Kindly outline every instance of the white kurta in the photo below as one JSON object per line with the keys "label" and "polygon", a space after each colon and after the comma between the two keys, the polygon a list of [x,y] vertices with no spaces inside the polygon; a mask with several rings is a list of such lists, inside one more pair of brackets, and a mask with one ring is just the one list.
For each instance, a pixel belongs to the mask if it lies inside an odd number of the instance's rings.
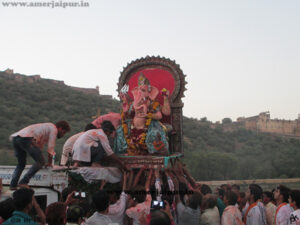
{"label": "white kurta", "polygon": [[221,225],[243,225],[241,212],[240,211],[238,208],[233,205],[229,205],[224,209],[221,220]]}
{"label": "white kurta", "polygon": [[112,222],[117,224],[122,225],[124,224],[124,220],[126,207],[127,198],[127,194],[123,191],[120,196],[120,198],[115,204],[111,204],[109,207],[108,216],[112,221]]}
{"label": "white kurta", "polygon": [[246,225],[264,225],[266,224],[263,218],[262,212],[258,205],[255,206],[248,212]]}
{"label": "white kurta", "polygon": [[61,155],[61,160],[60,164],[62,165],[66,165],[66,164],[68,160],[69,153],[71,153],[73,149],[74,144],[76,141],[84,132],[79,132],[81,133],[78,133],[74,135],[69,138],[68,138],[63,147],[62,156]]}
{"label": "white kurta", "polygon": [[293,211],[292,207],[288,204],[285,205],[281,207],[280,208],[277,213],[276,216],[275,221],[276,219],[276,224],[274,225],[288,225],[289,223],[289,221],[290,215]]}
{"label": "white kurta", "polygon": [[101,143],[108,157],[109,156],[113,154],[113,152],[109,144],[108,138],[102,129],[93,129],[85,132],[78,138],[74,144],[73,149],[73,160],[86,162],[90,162],[91,160],[91,151],[90,149],[92,146],[97,147],[98,145],[98,140]]}

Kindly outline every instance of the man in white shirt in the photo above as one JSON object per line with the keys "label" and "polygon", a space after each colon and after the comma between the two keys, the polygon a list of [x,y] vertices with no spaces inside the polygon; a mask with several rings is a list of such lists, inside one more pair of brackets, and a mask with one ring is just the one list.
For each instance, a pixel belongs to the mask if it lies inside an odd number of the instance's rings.
{"label": "man in white shirt", "polygon": [[27,153],[33,158],[35,162],[29,170],[24,176],[18,184],[28,184],[30,180],[35,174],[36,172],[44,166],[45,162],[44,158],[41,151],[46,143],[47,144],[48,160],[47,166],[52,166],[52,159],[55,154],[55,150],[54,149],[56,141],[56,138],[60,138],[70,131],[70,125],[65,121],[60,121],[55,124],[47,123],[33,124],[15,133],[10,136],[10,140],[12,140],[15,153],[18,163],[14,172],[12,178],[10,186],[11,189],[16,189],[20,177],[25,167],[26,163],[26,159]]}
{"label": "man in white shirt", "polygon": [[266,214],[265,209],[262,203],[260,200],[262,197],[262,190],[260,186],[256,184],[250,184],[249,187],[248,191],[246,193],[249,202],[249,206],[247,210],[245,215],[244,220],[245,225],[265,225],[267,224],[266,219]]}
{"label": "man in white shirt", "polygon": [[123,185],[121,194],[119,199],[117,199],[117,194],[118,190],[114,189],[114,190],[109,189],[111,190],[107,193],[109,193],[110,203],[108,212],[108,216],[112,221],[114,223],[119,225],[123,225],[124,223],[124,219],[126,207],[127,199],[127,194],[125,193],[127,180],[127,174],[125,173],[123,173]]}
{"label": "man in white shirt", "polygon": [[75,161],[74,166],[78,166],[80,161],[96,167],[101,166],[100,161],[106,156],[110,157],[120,165],[122,169],[127,171],[127,169],[121,161],[114,153],[109,145],[108,136],[112,135],[115,130],[113,124],[109,121],[104,121],[102,124],[102,129],[95,129],[89,130],[84,133],[78,138],[74,144],[73,149],[73,160]]}
{"label": "man in white shirt", "polygon": [[289,188],[283,185],[280,185],[275,189],[274,194],[274,199],[276,200],[277,208],[275,215],[275,225],[288,225],[289,221],[290,215],[293,210],[289,204],[288,205],[288,201],[290,190]]}
{"label": "man in white shirt", "polygon": [[111,225],[112,223],[111,219],[107,216],[109,209],[109,197],[106,191],[102,190],[98,190],[93,196],[92,199],[97,211],[83,224],[86,225]]}
{"label": "man in white shirt", "polygon": [[295,211],[293,211],[290,215],[289,221],[289,225],[296,225],[300,223],[300,190],[292,190],[290,194],[290,198],[289,199],[290,205],[292,205]]}
{"label": "man in white shirt", "polygon": [[78,133],[74,135],[69,138],[68,138],[63,147],[61,158],[61,160],[60,164],[64,166],[67,164],[69,157],[69,156],[72,152],[72,151],[74,144],[76,141],[84,132],[79,132],[81,133]]}
{"label": "man in white shirt", "polygon": [[225,194],[224,198],[224,202],[226,206],[226,207],[223,212],[221,220],[221,225],[244,225],[242,221],[242,216],[240,210],[235,206],[237,202],[238,197],[236,193],[232,191],[227,191]]}
{"label": "man in white shirt", "polygon": [[69,138],[68,138],[63,147],[62,155],[61,158],[61,162],[60,164],[64,166],[65,165],[67,164],[69,157],[72,153],[73,149],[73,147],[77,139],[85,132],[92,129],[95,129],[95,126],[89,123],[90,124],[87,124],[84,130],[84,132],[81,132],[74,135]]}

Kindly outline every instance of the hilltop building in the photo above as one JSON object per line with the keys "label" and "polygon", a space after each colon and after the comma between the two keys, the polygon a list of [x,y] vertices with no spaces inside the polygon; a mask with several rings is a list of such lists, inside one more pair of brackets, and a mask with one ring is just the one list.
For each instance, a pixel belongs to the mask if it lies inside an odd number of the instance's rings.
{"label": "hilltop building", "polygon": [[300,114],[298,115],[298,119],[294,120],[289,120],[271,119],[270,117],[270,113],[268,112],[263,112],[259,114],[259,115],[251,117],[245,118],[241,117],[237,119],[237,123],[240,123],[240,127],[241,126],[249,130],[257,131],[261,132],[277,134],[287,136],[300,137]]}
{"label": "hilltop building", "polygon": [[282,136],[291,137],[300,139],[300,113],[297,119],[293,120],[273,119],[270,118],[270,112],[262,112],[258,115],[251,117],[239,117],[236,122],[226,123],[221,123],[219,122],[211,124],[210,127],[213,128],[221,127],[226,132],[231,132],[240,128],[244,128],[248,130],[259,132],[275,134]]}

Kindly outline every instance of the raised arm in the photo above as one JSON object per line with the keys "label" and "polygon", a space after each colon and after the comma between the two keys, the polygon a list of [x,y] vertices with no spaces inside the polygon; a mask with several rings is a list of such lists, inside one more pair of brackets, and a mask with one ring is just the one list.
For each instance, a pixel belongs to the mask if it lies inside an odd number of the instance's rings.
{"label": "raised arm", "polygon": [[145,190],[149,192],[150,188],[151,178],[152,178],[153,170],[151,169],[147,178],[145,185]]}
{"label": "raised arm", "polygon": [[128,191],[129,190],[132,188],[133,178],[134,175],[133,170],[130,170],[129,174],[129,178],[127,184]]}
{"label": "raised arm", "polygon": [[43,211],[40,207],[37,201],[36,202],[36,198],[33,196],[32,200],[33,206],[34,207],[37,214],[41,220],[41,224],[43,225],[46,224],[46,217]]}
{"label": "raised arm", "polygon": [[57,135],[58,132],[57,129],[51,129],[51,131],[49,135],[47,147],[48,159],[48,163],[44,166],[48,167],[52,167],[52,163],[53,157],[55,154],[55,149],[54,149],[55,147]]}
{"label": "raised arm", "polygon": [[107,182],[106,180],[102,180],[101,183],[100,188],[99,186],[99,190],[103,190],[103,189]]}
{"label": "raised arm", "polygon": [[196,182],[192,176],[190,174],[185,165],[181,165],[183,166],[181,167],[184,174],[189,182],[193,187],[194,188],[196,188]]}
{"label": "raised arm", "polygon": [[145,170],[145,167],[144,167],[140,168],[140,169],[137,174],[134,180],[132,188],[133,187],[135,187],[138,183],[142,174]]}
{"label": "raised arm", "polygon": [[127,173],[125,172],[123,172],[123,182],[122,191],[125,191],[126,190],[127,182]]}
{"label": "raised arm", "polygon": [[169,173],[174,185],[174,192],[175,190],[174,194],[175,198],[175,202],[176,204],[180,202],[179,191],[179,183],[177,179],[174,175],[175,174]]}
{"label": "raised arm", "polygon": [[157,192],[156,200],[161,201],[161,181],[159,173],[159,169],[155,169],[155,188]]}
{"label": "raised arm", "polygon": [[174,187],[175,189],[174,185],[169,169],[166,169],[165,171],[165,175],[166,175],[169,188],[170,191],[174,191]]}

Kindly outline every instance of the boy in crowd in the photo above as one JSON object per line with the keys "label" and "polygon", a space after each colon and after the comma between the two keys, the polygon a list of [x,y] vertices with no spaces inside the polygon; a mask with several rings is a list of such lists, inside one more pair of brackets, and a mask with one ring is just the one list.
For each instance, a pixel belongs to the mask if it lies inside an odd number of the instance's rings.
{"label": "boy in crowd", "polygon": [[289,225],[296,225],[300,224],[300,190],[292,190],[290,194],[290,198],[289,199],[290,205],[292,205],[295,211],[293,211],[290,215],[289,221]]}
{"label": "boy in crowd", "polygon": [[280,185],[275,189],[274,194],[274,199],[276,200],[277,208],[275,215],[275,225],[288,225],[290,216],[293,210],[289,204],[288,205],[288,201],[290,190],[290,189],[283,185]]}
{"label": "boy in crowd", "polygon": [[110,218],[108,217],[109,201],[109,196],[106,191],[102,190],[99,190],[93,195],[92,200],[95,206],[97,211],[88,219],[84,225],[100,225],[98,224],[104,225],[108,225],[112,224],[112,222]]}
{"label": "boy in crowd", "polygon": [[35,223],[29,215],[29,213],[31,210],[33,206],[41,220],[42,224],[45,224],[46,221],[44,212],[42,210],[39,206],[34,196],[34,192],[32,189],[22,188],[18,190],[16,190],[13,194],[13,201],[15,209],[14,213],[13,211],[13,216],[7,220],[1,225],[16,225],[20,224],[25,225],[37,225],[39,224]]}
{"label": "boy in crowd", "polygon": [[266,214],[267,220],[268,225],[273,225],[275,221],[276,208],[278,208],[273,204],[272,199],[273,201],[273,196],[272,192],[268,191],[264,191],[266,192],[263,192],[263,202],[265,206],[266,210]]}
{"label": "boy in crowd", "polygon": [[228,191],[225,195],[224,197],[224,201],[226,206],[225,210],[223,212],[221,221],[221,225],[243,225],[241,212],[240,211],[236,206],[238,197],[236,193],[232,191]]}
{"label": "boy in crowd", "polygon": [[[199,224],[200,216],[200,207],[202,203],[202,194],[199,192],[195,192],[187,197],[185,204],[181,201],[180,196],[179,194],[175,194],[175,200],[178,219],[178,225],[187,225],[185,224],[193,225],[197,225]],[[180,188],[179,181],[173,176],[172,178],[174,185],[175,190],[180,190]]]}
{"label": "boy in crowd", "polygon": [[255,184],[250,184],[249,187],[248,191],[246,193],[247,198],[249,202],[249,206],[244,217],[244,221],[245,225],[266,225],[266,216],[265,209],[263,205],[260,201],[262,197],[262,190],[260,186]]}

